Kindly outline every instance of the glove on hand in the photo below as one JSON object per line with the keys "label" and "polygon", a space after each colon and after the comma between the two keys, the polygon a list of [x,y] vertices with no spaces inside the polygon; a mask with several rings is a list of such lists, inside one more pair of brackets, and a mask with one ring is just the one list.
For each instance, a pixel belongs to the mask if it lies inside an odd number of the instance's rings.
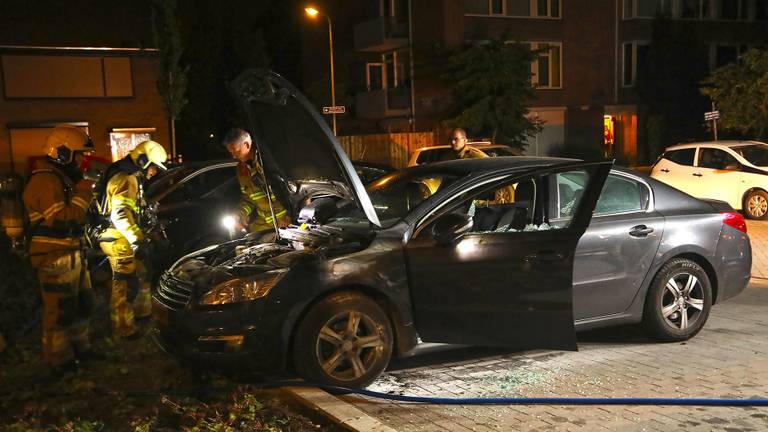
{"label": "glove on hand", "polygon": [[151,247],[151,242],[149,238],[144,238],[131,245],[135,258],[139,260],[144,260],[150,257]]}

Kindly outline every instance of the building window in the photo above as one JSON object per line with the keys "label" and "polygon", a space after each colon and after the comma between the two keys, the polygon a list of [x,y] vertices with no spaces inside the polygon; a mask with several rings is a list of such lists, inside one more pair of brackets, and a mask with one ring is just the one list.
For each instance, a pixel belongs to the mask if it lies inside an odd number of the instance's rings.
{"label": "building window", "polygon": [[153,133],[157,130],[154,128],[112,128],[109,134],[109,144],[111,151],[112,160],[116,161],[123,158],[140,143],[147,140],[151,140]]}
{"label": "building window", "polygon": [[407,21],[408,13],[408,0],[382,0],[381,5],[381,16],[399,17],[402,21],[403,19]]}
{"label": "building window", "polygon": [[721,67],[731,63],[737,63],[739,56],[745,53],[750,48],[746,45],[724,44],[714,44],[710,46],[709,65],[711,70],[713,69]]}
{"label": "building window", "polygon": [[649,46],[647,42],[633,41],[635,42],[628,42],[623,44],[623,78],[622,83],[624,87],[634,86],[637,81],[638,71],[641,71],[648,66]]}
{"label": "building window", "polygon": [[755,20],[760,21],[768,21],[768,0],[755,0]]}
{"label": "building window", "polygon": [[623,0],[623,15],[624,19],[639,18],[652,18],[658,15],[672,16],[673,6],[672,0]]}
{"label": "building window", "polygon": [[531,16],[531,0],[506,0],[506,11],[509,16],[527,17]]}
{"label": "building window", "polygon": [[744,0],[719,0],[717,7],[717,18],[724,20],[731,20],[746,19],[747,15],[747,8]]}
{"label": "building window", "polygon": [[382,63],[366,63],[366,82],[368,91],[379,90],[384,89],[384,71],[383,73],[384,68]]}
{"label": "building window", "polygon": [[536,0],[536,17],[560,18],[560,0]]}
{"label": "building window", "polygon": [[540,89],[558,89],[563,87],[561,78],[562,74],[562,64],[561,59],[562,47],[562,43],[551,43],[531,43],[531,49],[538,52],[538,57],[531,63],[532,75],[531,81],[533,85]]}
{"label": "building window", "polygon": [[521,17],[550,18],[560,18],[561,14],[560,7],[561,0],[464,0],[465,8],[465,14],[472,15],[500,16]]}

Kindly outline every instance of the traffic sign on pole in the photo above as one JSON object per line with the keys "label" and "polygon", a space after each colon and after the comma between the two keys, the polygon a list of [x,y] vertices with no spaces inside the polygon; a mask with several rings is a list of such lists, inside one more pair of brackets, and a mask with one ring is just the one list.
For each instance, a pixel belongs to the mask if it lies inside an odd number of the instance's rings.
{"label": "traffic sign on pole", "polygon": [[345,113],[345,106],[325,106],[323,107],[322,108],[322,113],[325,114],[341,114]]}
{"label": "traffic sign on pole", "polygon": [[714,111],[706,112],[704,113],[704,117],[705,121],[709,121],[718,120],[720,116],[719,112],[720,111],[716,110]]}

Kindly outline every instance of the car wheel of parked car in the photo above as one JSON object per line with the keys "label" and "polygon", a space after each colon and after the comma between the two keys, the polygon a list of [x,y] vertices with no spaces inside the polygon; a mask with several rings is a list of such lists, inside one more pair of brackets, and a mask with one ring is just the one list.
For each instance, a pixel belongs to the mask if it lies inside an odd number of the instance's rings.
{"label": "car wheel of parked car", "polygon": [[661,340],[670,342],[686,340],[692,337],[701,330],[707,319],[710,311],[712,300],[712,292],[709,278],[701,266],[691,260],[682,258],[676,258],[666,263],[655,276],[650,287],[646,300],[643,321],[645,327],[651,336]]}
{"label": "car wheel of parked car", "polygon": [[768,193],[758,189],[750,192],[744,200],[743,208],[747,216],[751,219],[755,219],[762,220],[768,218]]}
{"label": "car wheel of parked car", "polygon": [[300,375],[310,381],[351,388],[364,387],[371,383],[381,374],[388,364],[392,354],[393,345],[392,328],[388,317],[375,301],[364,295],[353,292],[341,292],[324,299],[310,309],[299,325],[295,336],[293,351],[295,368]]}

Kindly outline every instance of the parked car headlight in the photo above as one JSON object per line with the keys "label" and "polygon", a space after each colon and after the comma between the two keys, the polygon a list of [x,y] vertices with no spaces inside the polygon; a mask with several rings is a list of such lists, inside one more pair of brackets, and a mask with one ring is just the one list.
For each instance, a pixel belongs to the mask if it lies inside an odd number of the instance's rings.
{"label": "parked car headlight", "polygon": [[266,272],[252,277],[236,279],[224,282],[216,286],[204,295],[201,301],[202,305],[216,305],[233,303],[257,299],[266,296],[277,283],[286,274],[288,269],[282,269]]}

